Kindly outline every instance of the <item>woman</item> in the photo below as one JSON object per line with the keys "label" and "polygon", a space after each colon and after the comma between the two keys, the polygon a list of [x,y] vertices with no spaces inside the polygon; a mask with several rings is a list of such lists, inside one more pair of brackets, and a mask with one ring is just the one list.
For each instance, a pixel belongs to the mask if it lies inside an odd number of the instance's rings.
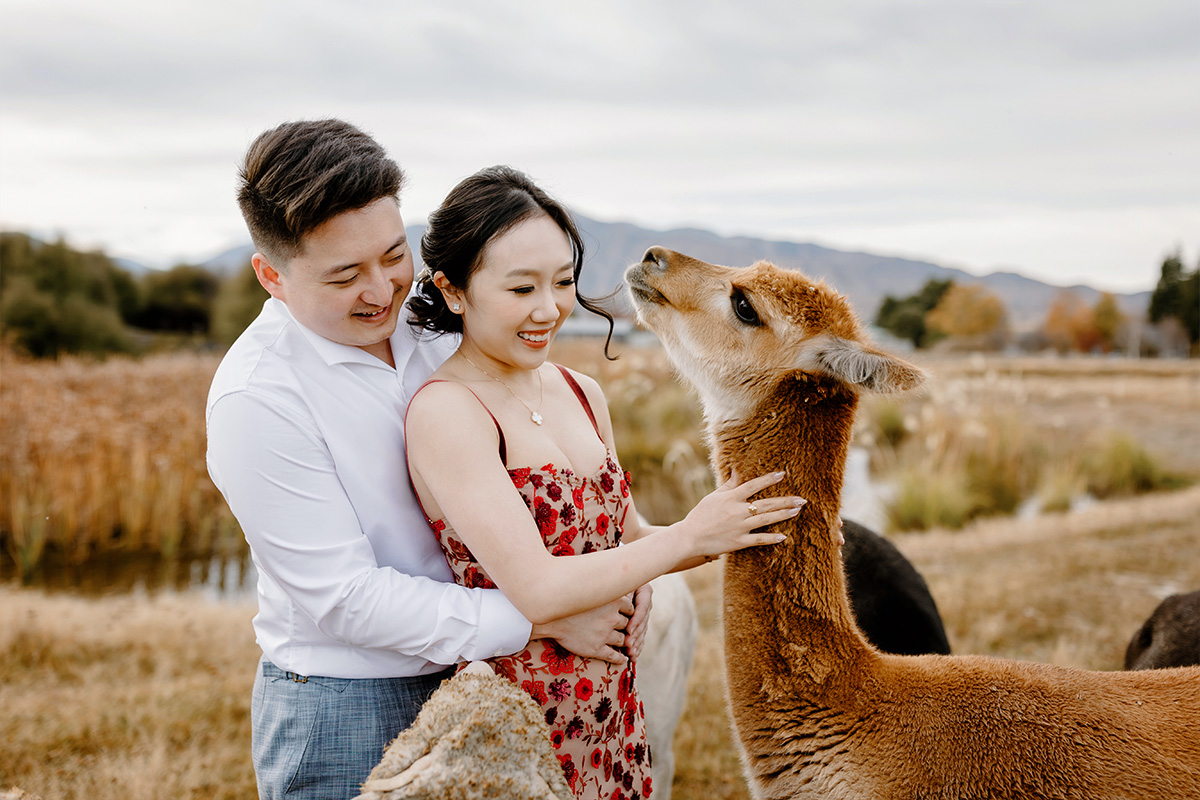
{"label": "woman", "polygon": [[[780,535],[752,531],[795,516],[804,501],[791,497],[748,500],[780,478],[773,474],[738,484],[734,479],[705,498],[684,520],[666,528],[639,524],[626,476],[618,466],[606,401],[595,380],[546,362],[549,346],[576,303],[604,314],[576,292],[584,248],[568,213],[519,171],[495,166],[462,181],[431,216],[421,247],[426,270],[410,303],[414,324],[438,333],[461,332],[461,346],[410,401],[406,426],[409,466],[415,490],[458,580],[469,586],[499,587],[531,622],[544,622],[604,604],[632,592],[659,574],[696,565],[731,550],[783,541]],[[572,790],[580,798],[647,797],[651,791],[642,712],[634,684],[634,666],[576,657],[550,640],[539,640],[517,655],[491,659],[492,668],[523,686],[544,707],[554,746]]]}

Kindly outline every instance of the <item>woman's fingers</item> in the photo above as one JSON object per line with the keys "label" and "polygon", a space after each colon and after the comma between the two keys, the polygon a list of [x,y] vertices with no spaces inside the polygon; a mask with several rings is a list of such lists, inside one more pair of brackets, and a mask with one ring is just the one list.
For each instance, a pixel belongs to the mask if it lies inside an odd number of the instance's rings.
{"label": "woman's fingers", "polygon": [[746,522],[750,530],[755,530],[786,521],[795,517],[802,508],[794,506],[793,507],[757,514],[750,517]]}
{"label": "woman's fingers", "polygon": [[780,481],[784,477],[785,473],[781,471],[771,473],[751,479],[737,485],[737,493],[743,497],[747,498]]}
{"label": "woman's fingers", "polygon": [[774,498],[760,498],[747,502],[747,512],[752,516],[760,516],[766,513],[771,513],[779,511],[789,511],[803,507],[808,502],[802,498],[787,496]]}
{"label": "woman's fingers", "polygon": [[592,657],[619,666],[624,666],[628,661],[628,657],[611,647],[605,647]]}

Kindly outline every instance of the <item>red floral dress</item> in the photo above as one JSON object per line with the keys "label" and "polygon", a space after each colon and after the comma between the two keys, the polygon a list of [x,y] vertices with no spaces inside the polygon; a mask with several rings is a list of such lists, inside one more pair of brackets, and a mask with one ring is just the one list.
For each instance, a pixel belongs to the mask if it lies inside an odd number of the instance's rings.
{"label": "red floral dress", "polygon": [[[552,745],[575,797],[591,800],[635,800],[651,796],[650,757],[644,727],[644,711],[636,690],[634,661],[623,667],[575,655],[551,639],[539,639],[515,655],[487,659],[495,671],[523,687],[542,707],[551,730]],[[629,503],[629,479],[610,453],[596,475],[588,478],[549,463],[539,468],[508,469],[508,473],[533,515],[546,546],[554,555],[577,555],[618,546]],[[453,529],[444,520],[430,521],[458,583],[470,587],[496,588],[492,581]],[[591,417],[592,413],[580,389],[573,385]],[[569,384],[575,382],[565,371]]]}

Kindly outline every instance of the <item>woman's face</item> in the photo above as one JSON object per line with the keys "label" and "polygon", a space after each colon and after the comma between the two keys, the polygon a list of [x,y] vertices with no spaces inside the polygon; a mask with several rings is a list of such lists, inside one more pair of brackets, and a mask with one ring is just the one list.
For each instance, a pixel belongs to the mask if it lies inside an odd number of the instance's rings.
{"label": "woman's face", "polygon": [[495,369],[531,369],[540,366],[546,359],[549,345],[575,305],[574,261],[570,241],[562,229],[547,215],[539,214],[521,222],[488,244],[483,252],[481,264],[471,276],[466,291],[456,299],[462,304],[464,347],[490,360]]}

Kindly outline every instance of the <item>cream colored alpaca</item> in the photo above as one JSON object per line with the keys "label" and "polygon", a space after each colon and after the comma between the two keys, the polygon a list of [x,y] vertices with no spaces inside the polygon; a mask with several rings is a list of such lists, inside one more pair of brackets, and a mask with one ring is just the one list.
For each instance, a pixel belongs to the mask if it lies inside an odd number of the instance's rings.
{"label": "cream colored alpaca", "polygon": [[527,693],[506,678],[497,675],[485,664],[479,661],[443,683],[422,708],[414,724],[393,741],[362,787],[363,792],[356,800],[570,800],[572,795],[550,745],[550,732],[539,707]]}
{"label": "cream colored alpaca", "polygon": [[17,787],[13,786],[6,790],[0,791],[0,800],[41,800],[38,796],[24,791]]}
{"label": "cream colored alpaca", "polygon": [[716,266],[654,247],[625,275],[642,321],[659,335],[677,369],[696,386],[703,402],[717,480],[786,469],[788,477],[769,491],[807,497],[807,507],[794,521],[778,526],[791,537],[782,545],[740,551],[726,557],[724,585],[725,654],[730,710],[754,798],[1040,798],[1194,800],[1200,797],[1200,667],[1141,672],[1093,672],[978,656],[891,656],[872,648],[854,624],[835,540],[843,470],[859,393],[915,389],[924,379],[919,369],[869,347],[845,299],[823,284],[763,262],[742,270]]}
{"label": "cream colored alpaca", "polygon": [[673,743],[675,731],[686,705],[688,676],[691,668],[698,634],[698,619],[693,598],[682,573],[669,573],[652,580],[653,596],[646,640],[637,663],[637,687],[644,706],[647,743],[651,751],[654,800],[670,800],[675,766]]}

